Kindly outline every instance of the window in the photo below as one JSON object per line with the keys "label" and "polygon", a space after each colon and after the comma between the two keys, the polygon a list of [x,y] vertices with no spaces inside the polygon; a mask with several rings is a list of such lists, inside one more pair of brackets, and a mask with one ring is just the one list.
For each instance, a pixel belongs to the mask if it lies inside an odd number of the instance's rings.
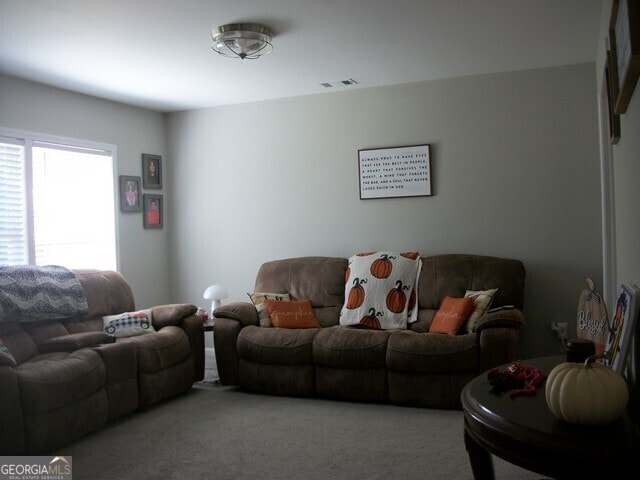
{"label": "window", "polygon": [[113,157],[116,147],[74,140],[0,131],[0,265],[34,264],[39,265],[57,264],[72,268],[117,269],[114,180]]}

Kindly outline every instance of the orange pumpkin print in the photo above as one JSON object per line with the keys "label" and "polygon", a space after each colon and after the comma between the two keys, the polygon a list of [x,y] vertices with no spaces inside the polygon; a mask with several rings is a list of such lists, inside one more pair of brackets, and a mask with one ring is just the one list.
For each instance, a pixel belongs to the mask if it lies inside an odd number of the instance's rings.
{"label": "orange pumpkin print", "polygon": [[345,284],[347,284],[348,283],[351,272],[351,271],[350,267],[347,267],[345,274]]}
{"label": "orange pumpkin print", "polygon": [[371,308],[366,316],[365,316],[360,320],[359,324],[370,328],[377,329],[381,329],[381,324],[377,317],[383,315],[383,312],[376,312],[375,308]]}
{"label": "orange pumpkin print", "polygon": [[408,290],[410,287],[403,285],[401,280],[397,280],[395,288],[391,289],[387,295],[386,299],[386,303],[387,307],[391,312],[396,313],[400,313],[404,310],[406,303],[406,296],[403,290]]}
{"label": "orange pumpkin print", "polygon": [[374,261],[371,265],[370,271],[373,276],[379,279],[384,279],[389,277],[393,269],[393,264],[391,260],[396,258],[394,256],[390,256],[386,254],[382,254],[380,258]]}
{"label": "orange pumpkin print", "polygon": [[365,292],[363,284],[368,283],[366,279],[355,278],[353,282],[353,286],[350,290],[348,296],[348,300],[346,306],[347,309],[352,309],[359,308],[363,304],[365,296]]}
{"label": "orange pumpkin print", "polygon": [[400,255],[406,258],[413,259],[411,260],[416,260],[419,256],[420,255],[419,252],[403,252],[405,253],[401,253]]}

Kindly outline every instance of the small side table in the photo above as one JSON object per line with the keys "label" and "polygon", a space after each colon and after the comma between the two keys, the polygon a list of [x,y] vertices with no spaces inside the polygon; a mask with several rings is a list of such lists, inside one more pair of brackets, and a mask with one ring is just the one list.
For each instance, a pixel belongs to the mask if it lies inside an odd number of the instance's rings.
{"label": "small side table", "polygon": [[213,319],[209,318],[204,322],[203,323],[203,328],[205,332],[209,331],[213,331],[214,321]]}
{"label": "small side table", "polygon": [[[578,479],[597,478],[639,478],[640,468],[638,457],[640,450],[640,435],[637,420],[633,418],[631,408],[617,421],[601,427],[587,427],[568,424],[556,418],[547,406],[543,387],[535,396],[510,398],[508,394],[498,395],[493,394],[485,372],[467,384],[462,391],[461,397],[464,413],[464,439],[475,479],[494,479],[494,473],[491,455],[495,454],[510,462],[540,474],[556,478]],[[542,357],[522,361],[537,367],[548,375],[554,366],[564,361],[564,357]]]}

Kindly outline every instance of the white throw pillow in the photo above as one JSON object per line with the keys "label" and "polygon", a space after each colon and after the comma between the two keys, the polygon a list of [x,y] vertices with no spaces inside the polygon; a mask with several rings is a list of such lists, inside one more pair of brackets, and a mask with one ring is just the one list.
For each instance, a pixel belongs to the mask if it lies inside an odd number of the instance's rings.
{"label": "white throw pillow", "polygon": [[469,317],[463,326],[462,330],[470,333],[474,331],[477,321],[487,310],[489,308],[498,289],[498,288],[481,291],[471,291],[467,290],[464,297],[472,297],[474,300],[474,310]]}
{"label": "white throw pillow", "polygon": [[103,322],[104,330],[107,334],[112,335],[118,338],[134,336],[155,332],[152,322],[152,313],[151,309],[147,309],[133,312],[127,312],[117,315],[103,316]]}

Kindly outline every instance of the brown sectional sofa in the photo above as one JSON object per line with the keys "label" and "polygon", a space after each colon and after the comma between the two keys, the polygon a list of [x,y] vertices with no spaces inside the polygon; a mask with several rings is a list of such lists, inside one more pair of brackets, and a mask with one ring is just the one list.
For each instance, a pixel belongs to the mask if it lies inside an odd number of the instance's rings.
{"label": "brown sectional sofa", "polygon": [[[400,405],[440,408],[460,408],[460,393],[466,383],[485,370],[513,360],[519,329],[524,323],[523,311],[525,272],[523,264],[517,260],[475,255],[453,254],[422,257],[423,264],[418,283],[418,320],[406,330],[385,331],[354,328],[339,325],[339,313],[344,302],[346,259],[329,257],[303,257],[266,262],[258,271],[254,292],[289,293],[292,299],[310,299],[315,314],[322,328],[306,329],[260,328],[256,308],[249,302],[235,302],[215,309],[214,344],[220,380],[223,385],[239,385],[245,390],[282,395],[315,396],[367,402],[388,402]],[[431,321],[445,296],[462,297],[467,290],[498,289],[491,308],[508,305],[515,307],[483,314],[473,332],[452,336],[428,332]]]}
{"label": "brown sectional sofa", "polygon": [[155,333],[116,339],[103,332],[102,316],[134,311],[135,307],[131,288],[122,275],[114,271],[76,270],[75,274],[84,291],[89,311],[80,318],[31,322],[0,322],[0,338],[15,359],[15,363],[0,359],[0,455],[40,454],[49,452],[100,428],[108,422],[131,412],[144,408],[185,391],[204,377],[204,335],[202,322],[195,314],[196,306],[183,304],[158,306],[151,311]]}

